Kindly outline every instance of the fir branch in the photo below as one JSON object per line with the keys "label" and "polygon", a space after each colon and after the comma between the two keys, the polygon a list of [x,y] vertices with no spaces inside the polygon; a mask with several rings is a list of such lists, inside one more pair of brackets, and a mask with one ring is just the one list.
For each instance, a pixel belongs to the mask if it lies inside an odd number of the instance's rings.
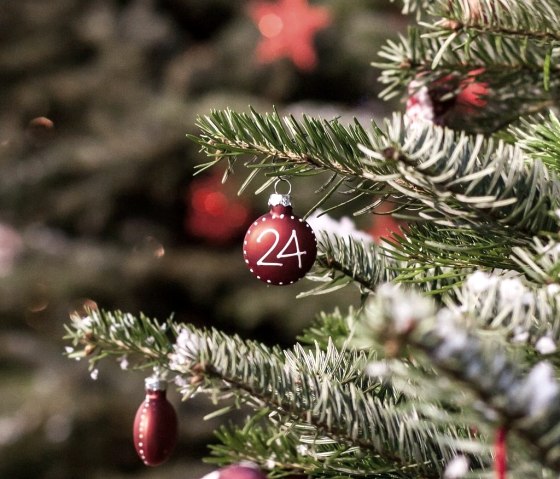
{"label": "fir branch", "polygon": [[341,349],[346,345],[353,334],[356,321],[359,315],[359,311],[357,311],[352,307],[350,307],[347,314],[343,314],[338,308],[333,312],[329,313],[324,312],[320,312],[311,325],[306,328],[297,338],[299,343],[306,345],[318,345],[321,349],[325,350],[331,342]]}
{"label": "fir branch", "polygon": [[[209,153],[221,157],[236,156],[240,153],[261,154],[270,161],[258,166],[270,168],[276,174],[282,174],[284,166],[277,167],[272,159],[279,157],[296,166],[289,170],[292,175],[309,174],[309,169],[326,170],[360,181],[360,189],[374,195],[384,195],[393,192],[406,198],[407,205],[423,206],[422,216],[445,225],[458,224],[466,226],[481,222],[511,229],[531,235],[555,229],[557,225],[548,214],[558,204],[560,185],[553,175],[538,160],[527,166],[522,151],[500,142],[486,141],[480,136],[474,138],[432,125],[411,128],[398,116],[382,130],[374,124],[369,135],[356,121],[352,127],[345,127],[336,122],[314,120],[304,116],[301,124],[291,117],[283,120],[277,115],[242,114],[227,112],[214,112],[211,116],[198,120],[203,132],[198,140]],[[360,150],[369,158],[364,162],[358,154]],[[232,125],[242,124],[244,130],[235,130]]]}
{"label": "fir branch", "polygon": [[331,170],[345,176],[359,176],[362,170],[359,160],[358,144],[369,144],[369,137],[363,127],[356,121],[350,126],[346,127],[336,120],[326,121],[315,119],[304,115],[299,123],[293,116],[281,118],[276,111],[271,114],[260,115],[252,109],[250,114],[227,111],[214,111],[208,116],[198,118],[197,125],[201,131],[200,136],[189,136],[192,140],[200,144],[207,155],[216,157],[215,163],[226,157],[233,159],[240,154],[256,155],[270,159],[281,159],[289,161],[288,165],[271,161],[258,166],[271,170],[271,174],[280,175],[289,165],[291,174],[306,173],[311,168],[322,170]]}
{"label": "fir branch", "polygon": [[[446,236],[447,244],[437,243],[435,236],[443,230],[420,225],[411,225],[406,235],[398,236],[386,240],[386,246],[356,240],[350,237],[342,238],[334,235],[322,234],[318,243],[318,258],[313,271],[306,278],[323,284],[299,295],[301,297],[328,293],[352,283],[356,283],[364,295],[372,293],[379,284],[392,281],[415,284],[424,291],[431,293],[441,293],[452,288],[470,272],[472,266],[491,262],[482,260],[492,255],[492,264],[504,264],[504,242],[506,246],[512,241],[509,237],[499,244],[481,233],[480,238],[471,230],[466,231],[463,237],[472,240],[468,244],[464,241],[459,243],[459,235]],[[435,256],[434,250],[446,251],[446,246],[453,249],[454,254]],[[418,231],[430,229],[431,234],[420,240]],[[461,264],[457,257],[469,258]],[[483,247],[474,240],[481,240]],[[474,261],[478,253],[479,261]],[[433,256],[432,260],[424,261]]]}
{"label": "fir branch", "polygon": [[523,277],[517,274],[492,275],[478,271],[469,277],[462,286],[455,291],[455,297],[447,302],[449,308],[461,315],[463,324],[467,329],[492,331],[497,341],[508,340],[512,346],[518,349],[522,346],[535,358],[541,359],[545,356],[558,355],[557,346],[560,342],[560,286],[556,285],[541,286],[524,282]]}
{"label": "fir branch", "polygon": [[439,0],[432,5],[431,13],[435,16],[445,17],[444,21],[437,22],[434,27],[438,28],[442,26],[456,30],[461,29],[467,29],[485,33],[491,33],[505,36],[509,36],[556,42],[560,41],[560,37],[557,26],[560,21],[560,6],[556,2],[542,1],[525,1],[503,2],[497,1],[487,2],[480,0],[455,0],[451,3],[447,0]]}
{"label": "fir branch", "polygon": [[377,285],[391,280],[396,277],[395,271],[397,264],[386,255],[380,247],[374,244],[356,240],[351,237],[341,237],[326,233],[319,235],[317,260],[312,274],[308,275],[309,279],[323,283],[322,285],[299,296],[323,294],[347,285],[351,281],[355,283],[365,291],[373,291]]}
{"label": "fir branch", "polygon": [[[484,141],[482,136],[471,138],[466,135],[430,125],[406,129],[401,119],[397,118],[387,127],[387,137],[395,147],[394,157],[398,160],[393,165],[395,176],[379,177],[373,175],[371,179],[384,181],[401,194],[425,205],[419,216],[444,225],[468,225],[484,223],[502,228],[504,226],[531,235],[544,231],[553,231],[558,227],[548,212],[557,207],[560,190],[560,182],[538,160],[528,166],[523,155],[518,149],[500,142]],[[374,171],[378,165],[387,163],[382,153],[363,147],[363,151],[369,158]]]}
{"label": "fir branch", "polygon": [[[557,473],[560,469],[560,431],[557,426],[560,419],[560,387],[555,379],[552,367],[546,362],[538,363],[526,376],[514,361],[498,348],[494,340],[487,341],[473,331],[469,332],[459,324],[453,314],[444,314],[445,309],[436,314],[426,305],[421,305],[416,298],[387,285],[378,292],[374,314],[366,314],[367,322],[375,337],[405,345],[425,353],[438,370],[461,383],[472,391],[492,410],[499,414],[499,418],[503,425],[523,440],[533,455]],[[415,313],[410,315],[406,311]]]}
{"label": "fir branch", "polygon": [[[506,225],[510,228],[531,235],[558,228],[548,213],[558,203],[560,185],[553,174],[537,161],[528,166],[521,151],[500,142],[484,141],[481,136],[473,138],[431,125],[420,128],[408,128],[398,115],[382,130],[374,125],[369,137],[357,121],[353,127],[345,128],[336,121],[328,122],[304,118],[301,124],[291,117],[283,121],[278,115],[240,114],[228,111],[215,113],[199,122],[204,132],[199,140],[210,153],[217,150],[221,156],[237,155],[242,151],[252,154],[259,152],[269,157],[280,157],[296,165],[288,171],[295,175],[308,173],[309,169],[330,170],[368,183],[361,183],[361,189],[373,195],[388,194],[393,190],[411,205],[424,205],[422,215],[432,221],[447,225],[455,223],[466,225],[481,221],[501,228]],[[283,170],[271,160],[266,166],[281,174]],[[368,161],[362,161],[356,153],[360,150],[368,156]],[[234,130],[231,125],[241,123],[244,127],[243,131]],[[294,135],[286,144],[284,136]],[[278,132],[271,136],[270,131]]]}
{"label": "fir branch", "polygon": [[[551,237],[546,240],[542,240],[538,238],[534,238],[532,244],[526,247],[517,247],[513,248],[513,252],[512,259],[528,277],[537,282],[542,284],[549,285],[555,284],[560,286],[560,243],[557,235],[555,235],[555,239]],[[558,209],[554,215],[558,218]]]}
{"label": "fir branch", "polygon": [[[192,328],[185,328],[178,339],[171,367],[175,371],[188,376],[194,363],[204,365],[198,372],[205,379],[183,389],[186,397],[200,390],[207,390],[210,394],[222,389],[227,396],[233,392],[241,393],[240,399],[259,409],[265,407],[273,409],[287,422],[303,429],[311,438],[317,435],[326,435],[338,442],[359,448],[379,456],[380,461],[384,461],[383,471],[403,469],[421,471],[428,477],[437,476],[441,463],[451,452],[439,449],[438,438],[442,434],[427,423],[410,421],[409,413],[397,408],[396,403],[389,391],[368,381],[362,372],[366,359],[362,353],[339,352],[330,344],[326,351],[317,348],[308,352],[299,346],[284,353],[277,349],[270,349],[256,343],[247,342],[215,332],[202,340]],[[446,432],[458,437],[459,432],[452,429]],[[417,450],[418,443],[423,445]]]}
{"label": "fir branch", "polygon": [[543,88],[545,72],[548,63],[551,71],[558,71],[560,48],[550,48],[530,39],[525,40],[521,49],[519,45],[519,40],[498,35],[482,35],[469,32],[437,32],[423,35],[421,30],[410,28],[407,37],[400,36],[398,41],[389,40],[381,49],[379,55],[386,61],[374,62],[372,65],[382,70],[379,81],[387,86],[380,95],[383,99],[388,99],[396,95],[414,79],[429,84],[434,84],[454,72],[464,79],[471,71],[480,71],[477,81],[488,82],[491,88],[487,109],[497,108],[502,102],[507,101],[509,108],[521,113],[534,105],[545,104],[549,98],[557,98],[560,85],[557,75],[552,75],[548,90]]}
{"label": "fir branch", "polygon": [[429,222],[418,222],[409,226],[406,236],[394,236],[391,240],[387,240],[391,247],[389,252],[395,259],[400,261],[401,267],[399,274],[395,279],[396,282],[421,283],[430,279],[439,280],[430,290],[446,289],[459,283],[468,273],[477,268],[489,270],[495,268],[513,270],[520,269],[517,264],[510,256],[515,246],[526,246],[530,244],[530,239],[512,235],[497,226],[493,228],[489,225],[466,227],[440,227]]}
{"label": "fir branch", "polygon": [[511,128],[510,132],[514,137],[517,145],[531,158],[542,161],[549,169],[560,172],[560,121],[553,111],[549,111],[547,116],[542,114],[529,119],[522,119],[520,125]]}
{"label": "fir branch", "polygon": [[254,418],[249,418],[242,427],[230,426],[221,428],[215,433],[221,444],[210,445],[212,455],[207,461],[218,464],[226,464],[244,461],[249,461],[266,465],[270,477],[280,477],[303,474],[315,477],[341,478],[346,477],[371,477],[383,479],[415,477],[415,472],[404,469],[387,468],[385,463],[379,456],[366,454],[359,448],[338,443],[327,437],[305,437],[293,427],[280,427],[272,420],[256,422]]}
{"label": "fir branch", "polygon": [[[363,374],[363,369],[370,357],[363,352],[338,351],[331,343],[324,352],[319,348],[307,350],[297,345],[291,350],[284,351],[213,330],[203,331],[191,326],[167,323],[164,329],[160,324],[119,312],[107,313],[92,311],[87,321],[74,321],[68,329],[68,338],[78,345],[85,339],[95,347],[87,354],[91,365],[106,356],[121,357],[130,353],[146,351],[146,364],[137,367],[158,366],[160,371],[176,374],[185,398],[204,391],[216,399],[233,396],[257,409],[268,408],[277,412],[280,421],[304,432],[308,442],[325,435],[346,447],[358,447],[383,463],[382,473],[399,470],[434,478],[439,477],[443,462],[457,453],[457,446],[465,437],[466,428],[450,424],[437,425],[419,419],[414,407],[403,402],[387,387],[373,381]],[[168,354],[172,343],[165,337],[164,330],[177,338],[172,353]]]}
{"label": "fir branch", "polygon": [[142,314],[135,316],[120,311],[110,312],[95,310],[89,310],[87,316],[83,317],[75,313],[70,316],[71,320],[70,325],[65,325],[66,333],[64,339],[71,342],[72,346],[67,351],[70,358],[78,360],[87,359],[92,370],[97,362],[106,357],[114,357],[119,360],[126,360],[130,365],[131,369],[144,369],[157,366],[166,360],[172,350],[173,340],[176,335],[176,330],[171,318],[165,322],[159,322]]}
{"label": "fir branch", "polygon": [[[272,114],[260,114],[252,110],[249,114],[226,111],[213,111],[209,116],[199,117],[197,124],[201,131],[200,136],[189,136],[192,140],[200,144],[204,152],[215,159],[200,168],[206,168],[226,159],[231,169],[241,155],[247,155],[253,158],[244,164],[249,168],[254,168],[270,177],[285,176],[297,176],[325,172],[334,173],[321,190],[322,197],[314,207],[319,207],[340,188],[349,188],[348,194],[356,193],[351,201],[366,193],[376,192],[381,195],[385,194],[383,184],[371,182],[360,161],[361,154],[358,146],[362,144],[371,145],[371,137],[378,137],[378,128],[374,123],[368,133],[356,119],[350,126],[343,125],[336,119],[331,121],[316,119],[303,115],[302,120],[298,122],[293,116],[281,118],[275,110]],[[246,188],[248,184],[256,175],[250,174],[242,189]],[[258,191],[259,192],[272,183],[270,178]]]}

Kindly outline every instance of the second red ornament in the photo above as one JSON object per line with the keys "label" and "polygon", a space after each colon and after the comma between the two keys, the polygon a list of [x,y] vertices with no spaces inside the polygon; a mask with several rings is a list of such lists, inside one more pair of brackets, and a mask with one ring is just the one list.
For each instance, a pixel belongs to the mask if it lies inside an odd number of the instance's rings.
{"label": "second red ornament", "polygon": [[166,397],[166,381],[157,377],[146,378],[146,397],[136,413],[133,430],[134,444],[138,454],[146,466],[156,466],[166,461],[169,457],[176,444],[178,436],[178,425],[177,416],[173,407]]}
{"label": "second red ornament", "polygon": [[317,243],[315,235],[309,224],[301,218],[293,214],[290,194],[273,193],[269,199],[270,211],[256,220],[249,228],[245,236],[243,251],[245,262],[251,273],[258,279],[268,284],[275,285],[287,285],[292,284],[304,276],[311,268],[315,260],[317,252]]}

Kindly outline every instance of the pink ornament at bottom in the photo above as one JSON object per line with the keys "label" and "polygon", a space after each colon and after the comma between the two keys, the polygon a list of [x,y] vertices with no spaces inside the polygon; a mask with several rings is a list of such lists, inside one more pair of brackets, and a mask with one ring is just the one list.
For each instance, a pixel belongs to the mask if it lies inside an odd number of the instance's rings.
{"label": "pink ornament at bottom", "polygon": [[202,479],[267,479],[267,477],[258,467],[258,466],[250,462],[244,462],[228,466],[212,472],[202,477]]}

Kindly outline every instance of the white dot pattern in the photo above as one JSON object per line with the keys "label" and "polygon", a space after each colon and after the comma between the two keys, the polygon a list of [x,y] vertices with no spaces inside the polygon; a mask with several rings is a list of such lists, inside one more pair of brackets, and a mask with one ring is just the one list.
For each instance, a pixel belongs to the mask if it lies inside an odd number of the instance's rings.
{"label": "white dot pattern", "polygon": [[149,465],[146,459],[146,453],[144,447],[144,431],[147,420],[147,415],[149,410],[150,402],[148,398],[146,398],[143,406],[139,423],[139,438],[143,440],[138,442],[138,452],[140,457],[144,463],[144,464]]}

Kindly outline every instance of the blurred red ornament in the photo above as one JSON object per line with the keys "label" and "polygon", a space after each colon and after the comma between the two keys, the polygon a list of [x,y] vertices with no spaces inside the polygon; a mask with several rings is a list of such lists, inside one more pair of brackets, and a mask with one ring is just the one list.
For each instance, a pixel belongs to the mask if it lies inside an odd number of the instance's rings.
{"label": "blurred red ornament", "polygon": [[479,109],[484,108],[487,104],[487,99],[489,87],[487,82],[481,82],[477,80],[477,76],[484,73],[484,68],[478,68],[480,69],[470,71],[465,79],[461,80],[460,85],[460,90],[456,98],[457,108],[465,113],[474,113]]}
{"label": "blurred red ornament", "polygon": [[373,238],[376,243],[381,243],[384,237],[388,239],[394,236],[395,232],[398,235],[402,235],[405,223],[396,219],[388,213],[394,208],[390,202],[385,201],[375,208],[373,218],[372,225],[369,230],[369,233]]}
{"label": "blurred red ornament", "polygon": [[231,465],[212,472],[203,477],[202,479],[267,479],[267,477],[254,463],[243,463],[239,464]]}
{"label": "blurred red ornament", "polygon": [[146,466],[158,466],[167,460],[175,447],[178,436],[177,416],[173,407],[166,397],[166,382],[156,378],[147,378],[146,383],[146,398],[137,411],[133,429],[134,445],[139,456]]}
{"label": "blurred red ornament", "polygon": [[406,105],[406,115],[411,121],[423,120],[442,125],[446,123],[447,115],[475,115],[486,106],[488,101],[489,87],[487,82],[479,81],[478,77],[485,72],[483,67],[469,72],[464,79],[455,74],[450,74],[428,84],[423,84],[421,74],[409,84],[409,95]]}
{"label": "blurred red ornament", "polygon": [[26,133],[28,140],[30,140],[33,145],[39,146],[43,146],[54,137],[55,130],[53,121],[46,117],[42,116],[33,119],[29,122],[26,129]]}
{"label": "blurred red ornament", "polygon": [[289,58],[297,68],[307,71],[313,70],[317,63],[317,59],[313,43],[314,36],[317,31],[323,29],[331,23],[331,15],[326,7],[311,7],[306,0],[281,0],[274,2],[260,0],[249,5],[249,14],[257,26],[263,38],[257,47],[257,59],[262,63],[270,63],[284,57]]}
{"label": "blurred red ornament", "polygon": [[273,194],[269,200],[270,212],[257,219],[249,228],[245,237],[243,251],[246,264],[252,274],[258,279],[268,284],[277,285],[286,285],[294,283],[305,275],[311,268],[315,260],[317,252],[316,237],[309,224],[293,214],[289,195]]}
{"label": "blurred red ornament", "polygon": [[242,233],[249,220],[249,208],[235,196],[234,192],[222,185],[221,174],[217,173],[209,177],[197,178],[192,182],[186,198],[188,211],[185,221],[185,230],[192,236],[215,243],[222,244],[229,242]]}

